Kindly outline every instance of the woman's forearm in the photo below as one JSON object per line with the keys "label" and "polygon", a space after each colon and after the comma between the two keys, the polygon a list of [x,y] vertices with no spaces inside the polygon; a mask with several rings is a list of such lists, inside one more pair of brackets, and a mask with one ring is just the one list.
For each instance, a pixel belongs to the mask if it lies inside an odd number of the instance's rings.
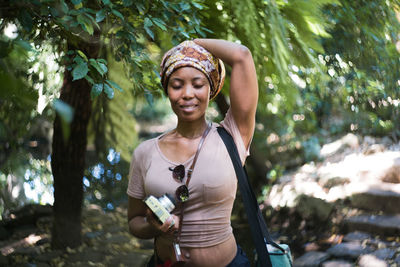
{"label": "woman's forearm", "polygon": [[147,222],[147,220],[145,216],[137,216],[129,220],[129,229],[130,233],[136,237],[143,239],[148,239],[153,238],[161,233],[159,230],[154,228],[151,224]]}
{"label": "woman's forearm", "polygon": [[252,61],[251,53],[247,47],[240,44],[224,40],[216,39],[195,39],[194,42],[199,45],[203,47],[209,51],[215,56],[219,58],[227,64],[233,66],[236,62],[240,62],[244,60]]}

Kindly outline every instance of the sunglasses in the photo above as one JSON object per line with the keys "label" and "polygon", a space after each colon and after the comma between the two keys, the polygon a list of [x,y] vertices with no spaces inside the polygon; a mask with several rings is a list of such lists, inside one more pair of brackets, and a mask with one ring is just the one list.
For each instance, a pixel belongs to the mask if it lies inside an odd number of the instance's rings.
{"label": "sunglasses", "polygon": [[[184,184],[180,186],[179,186],[176,191],[175,194],[176,199],[181,202],[186,202],[189,198],[189,191],[187,185],[188,184]],[[172,171],[172,175],[174,179],[180,182],[182,182],[185,176],[185,168],[182,164],[180,165],[179,165],[174,168],[170,167],[169,170]]]}

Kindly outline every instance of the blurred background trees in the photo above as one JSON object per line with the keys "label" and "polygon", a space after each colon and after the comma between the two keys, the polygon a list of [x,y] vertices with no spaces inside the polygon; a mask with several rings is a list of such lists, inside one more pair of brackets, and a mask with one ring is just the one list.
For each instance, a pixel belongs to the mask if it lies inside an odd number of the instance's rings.
{"label": "blurred background trees", "polygon": [[[173,126],[173,117],[159,83],[158,67],[162,54],[173,45],[186,39],[199,37],[222,38],[239,42],[249,47],[254,57],[259,78],[260,98],[257,115],[257,126],[248,163],[259,195],[267,194],[269,186],[284,172],[305,162],[318,160],[320,145],[334,137],[349,132],[365,135],[388,136],[397,142],[400,136],[399,103],[399,1],[306,0],[302,1],[259,0],[223,1],[109,1],[26,1],[4,1],[0,5],[0,212],[3,219],[7,217],[9,210],[28,202],[49,203],[60,201],[59,220],[73,216],[77,234],[70,243],[52,243],[56,246],[75,245],[79,243],[79,208],[82,204],[97,203],[105,209],[113,209],[126,199],[127,175],[131,153],[139,140],[154,136]],[[227,109],[228,79],[222,93],[210,107],[209,118],[218,121]]]}

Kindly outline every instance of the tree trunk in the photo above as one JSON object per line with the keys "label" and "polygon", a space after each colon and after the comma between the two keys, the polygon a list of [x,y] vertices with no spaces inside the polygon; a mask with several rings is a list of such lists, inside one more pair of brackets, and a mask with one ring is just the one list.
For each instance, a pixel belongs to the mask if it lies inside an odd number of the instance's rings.
{"label": "tree trunk", "polygon": [[[64,80],[61,90],[60,99],[71,106],[74,110],[74,118],[70,125],[70,134],[68,139],[64,139],[59,116],[57,115],[54,122],[54,130],[51,163],[54,180],[54,219],[52,233],[52,248],[61,249],[77,247],[81,244],[81,214],[83,199],[83,179],[85,164],[85,156],[87,141],[87,129],[92,107],[92,103],[90,94],[91,88],[89,83],[84,79],[73,81],[71,72],[65,69]],[[99,43],[95,41],[90,43],[82,43],[77,47],[91,58],[97,58],[99,51]],[[78,49],[69,45],[68,50]]]}

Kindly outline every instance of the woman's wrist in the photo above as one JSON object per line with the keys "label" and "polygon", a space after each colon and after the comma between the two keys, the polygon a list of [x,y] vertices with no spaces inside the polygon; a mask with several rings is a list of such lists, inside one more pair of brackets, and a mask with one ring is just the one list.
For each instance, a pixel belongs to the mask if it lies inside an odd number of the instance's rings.
{"label": "woman's wrist", "polygon": [[137,216],[139,217],[132,218],[129,222],[129,229],[131,234],[137,237],[147,239],[147,238],[151,238],[159,236],[159,235],[163,233],[156,227],[148,221],[146,216]]}

